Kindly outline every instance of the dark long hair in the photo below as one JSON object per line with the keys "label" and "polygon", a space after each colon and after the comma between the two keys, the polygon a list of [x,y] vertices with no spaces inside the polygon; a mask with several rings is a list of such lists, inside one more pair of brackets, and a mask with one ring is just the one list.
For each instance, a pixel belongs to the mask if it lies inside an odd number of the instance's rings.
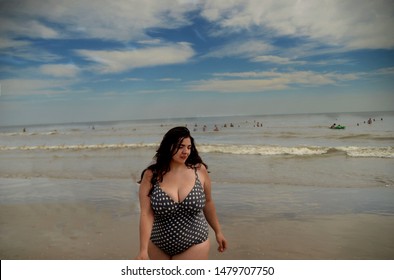
{"label": "dark long hair", "polygon": [[209,167],[204,163],[199,155],[195,145],[194,139],[191,135],[189,130],[185,127],[174,127],[165,134],[155,155],[154,158],[155,163],[154,163],[149,166],[142,172],[141,177],[140,183],[146,170],[151,170],[153,174],[151,181],[152,186],[158,182],[162,182],[164,175],[170,171],[170,163],[173,156],[177,153],[182,142],[186,138],[190,138],[191,142],[191,149],[190,154],[187,159],[185,163],[187,167],[192,168],[196,167],[197,165],[202,164],[207,168]]}

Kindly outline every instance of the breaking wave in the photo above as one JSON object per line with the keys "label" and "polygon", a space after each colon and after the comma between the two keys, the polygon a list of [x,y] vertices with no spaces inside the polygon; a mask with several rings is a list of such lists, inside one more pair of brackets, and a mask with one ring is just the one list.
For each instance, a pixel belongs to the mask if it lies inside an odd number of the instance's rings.
{"label": "breaking wave", "polygon": [[35,150],[50,150],[54,151],[59,150],[72,150],[76,151],[83,150],[88,150],[111,149],[123,149],[144,148],[157,147],[157,144],[146,144],[142,143],[132,144],[127,144],[121,143],[119,144],[91,144],[87,145],[83,144],[73,145],[48,145],[26,146],[27,145],[21,146],[0,146],[0,151],[13,150],[20,150],[24,151]]}
{"label": "breaking wave", "polygon": [[[198,150],[203,153],[218,153],[242,155],[256,155],[269,156],[282,155],[305,156],[313,156],[334,154],[341,153],[351,157],[366,157],[389,158],[394,158],[394,147],[390,146],[386,147],[369,147],[347,146],[335,147],[313,146],[299,146],[289,147],[266,145],[246,145],[224,144],[202,144],[198,146]],[[29,151],[39,150],[56,151],[66,150],[73,151],[90,150],[113,149],[130,149],[149,148],[154,149],[158,147],[158,143],[136,143],[126,144],[122,143],[120,144],[95,144],[87,145],[83,144],[77,145],[61,145],[15,146],[0,146],[0,151],[14,151],[12,150]]]}
{"label": "breaking wave", "polygon": [[369,157],[390,158],[394,158],[394,147],[354,147],[356,146],[339,147],[304,146],[286,147],[279,146],[257,145],[219,145],[204,145],[198,148],[201,152],[205,152],[212,153],[212,152],[225,153],[244,155],[283,155],[306,156],[323,155],[337,153],[342,153],[352,157]]}

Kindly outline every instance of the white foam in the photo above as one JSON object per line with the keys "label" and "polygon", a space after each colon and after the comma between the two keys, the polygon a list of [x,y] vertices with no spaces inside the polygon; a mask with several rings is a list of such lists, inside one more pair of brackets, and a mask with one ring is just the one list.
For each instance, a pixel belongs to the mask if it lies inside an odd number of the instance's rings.
{"label": "white foam", "polygon": [[83,144],[75,145],[49,145],[27,146],[0,146],[0,150],[4,151],[11,150],[74,150],[109,149],[118,149],[137,148],[152,147],[156,147],[158,144],[146,144],[142,143],[132,144],[127,144],[122,143],[118,144],[95,144],[87,145]]}
{"label": "white foam", "polygon": [[207,153],[217,152],[218,153],[223,153],[253,155],[283,155],[287,154],[292,155],[318,155],[323,154],[327,152],[328,148],[320,147],[283,147],[279,146],[259,145],[230,145],[214,144],[212,145],[202,145],[198,147],[199,151]]}
{"label": "white foam", "polygon": [[347,147],[339,147],[336,149],[346,152],[347,155],[353,157],[368,157],[389,158],[394,158],[394,147],[359,147],[349,146]]}
{"label": "white foam", "polygon": [[[223,144],[202,144],[197,147],[200,153],[220,153],[242,155],[257,155],[268,156],[283,155],[306,156],[324,155],[334,152],[342,152],[351,157],[367,157],[390,158],[394,158],[394,147],[360,147],[352,146],[334,147],[312,146],[297,146],[289,147],[266,145],[245,145]],[[38,150],[71,150],[75,151],[82,150],[109,149],[127,149],[150,148],[155,148],[159,145],[156,143],[119,143],[117,144],[92,144],[88,145],[84,144],[74,145],[51,145],[23,146],[0,146],[0,151],[23,150],[21,151]]]}

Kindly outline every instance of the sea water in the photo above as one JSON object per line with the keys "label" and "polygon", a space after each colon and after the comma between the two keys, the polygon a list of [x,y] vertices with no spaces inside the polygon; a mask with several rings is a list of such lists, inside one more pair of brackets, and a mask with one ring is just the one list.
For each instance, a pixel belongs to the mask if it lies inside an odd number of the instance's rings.
{"label": "sea water", "polygon": [[[304,114],[292,115],[206,117],[194,118],[85,123],[40,125],[27,127],[0,127],[0,177],[27,178],[33,177],[84,178],[131,178],[136,181],[144,167],[150,163],[163,136],[173,126],[187,126],[195,140],[198,150],[211,169],[213,178],[219,182],[238,183],[300,185],[315,186],[344,186],[348,187],[371,186],[394,187],[394,112],[364,112],[359,113]],[[334,123],[344,125],[346,129],[328,129]],[[372,123],[368,124],[370,118]]]}
{"label": "sea water", "polygon": [[[393,157],[394,153],[392,149],[394,141],[394,112],[367,112],[362,113],[344,113],[258,116],[244,116],[155,120],[112,122],[84,123],[49,125],[39,125],[27,127],[0,127],[0,150],[21,149],[25,150],[40,149],[54,150],[73,149],[139,148],[157,146],[165,132],[173,126],[187,126],[196,140],[200,150],[207,153],[218,152],[236,154],[247,154],[270,155],[286,154],[303,155],[323,154],[335,150],[344,151],[348,156],[373,157]],[[328,129],[332,123],[344,125],[346,129]],[[373,120],[371,124],[367,123],[369,118]]]}
{"label": "sea water", "polygon": [[[87,178],[128,178],[133,177],[136,181],[143,168],[150,163],[163,136],[173,126],[187,126],[195,140],[198,150],[207,164],[216,170],[212,174],[213,178],[219,182],[264,184],[268,183],[297,185],[358,187],[359,186],[394,186],[394,112],[365,112],[353,113],[247,116],[209,117],[181,119],[171,119],[44,125],[25,127],[0,127],[0,177],[27,178],[32,177]],[[332,123],[344,125],[346,129],[329,129]],[[368,124],[370,118],[372,123]]]}

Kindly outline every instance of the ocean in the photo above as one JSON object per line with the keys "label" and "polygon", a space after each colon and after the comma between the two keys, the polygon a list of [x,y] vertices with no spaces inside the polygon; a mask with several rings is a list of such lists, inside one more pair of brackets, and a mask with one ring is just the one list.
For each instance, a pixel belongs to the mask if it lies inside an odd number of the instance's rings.
{"label": "ocean", "polygon": [[[151,161],[157,147],[166,131],[175,126],[187,126],[195,139],[199,153],[209,168],[217,211],[225,233],[233,245],[229,253],[221,255],[212,253],[212,258],[244,259],[394,259],[394,156],[394,112],[362,112],[354,113],[205,117],[176,119],[144,120],[0,127],[0,207],[15,207],[22,205],[94,205],[93,215],[109,214],[112,222],[130,223],[129,233],[138,234],[138,180],[141,172]],[[110,255],[101,252],[77,249],[63,254],[37,255],[34,250],[20,250],[21,244],[14,241],[15,236],[26,241],[33,239],[22,232],[29,224],[24,222],[22,212],[13,218],[15,222],[10,223],[10,217],[1,211],[0,219],[0,257],[5,258],[132,258],[139,238],[129,238],[127,250],[121,246]],[[74,227],[74,223],[64,222],[62,227],[45,228],[52,233],[47,241],[56,249],[68,240],[66,228]],[[89,238],[97,238],[97,229],[106,226],[108,222],[97,223]],[[343,125],[346,129],[329,129],[333,123]],[[35,223],[43,223],[37,215]],[[36,229],[38,235],[43,233]],[[107,238],[112,240],[109,232]]]}

